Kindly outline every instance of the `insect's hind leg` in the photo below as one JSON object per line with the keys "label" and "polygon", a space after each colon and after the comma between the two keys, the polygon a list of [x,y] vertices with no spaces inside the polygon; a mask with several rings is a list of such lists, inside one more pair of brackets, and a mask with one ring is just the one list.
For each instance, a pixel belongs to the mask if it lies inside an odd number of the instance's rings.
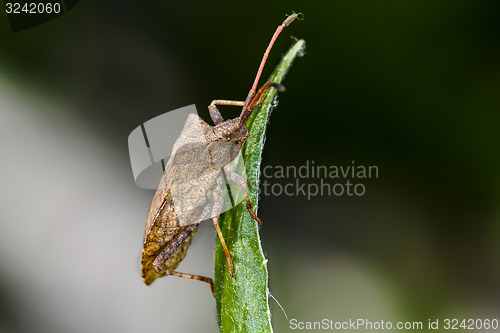
{"label": "insect's hind leg", "polygon": [[216,125],[224,121],[224,120],[220,112],[215,105],[241,106],[244,106],[244,102],[240,101],[222,100],[213,100],[209,106],[208,107],[210,115],[215,125]]}
{"label": "insect's hind leg", "polygon": [[161,274],[176,276],[178,277],[191,279],[205,282],[210,284],[210,286],[212,294],[214,293],[214,289],[213,280],[210,278],[198,275],[183,273],[171,270],[166,270],[159,268],[161,267],[153,266],[155,267],[155,271]]}
{"label": "insect's hind leg", "polygon": [[251,216],[257,221],[260,226],[262,222],[257,216],[253,210],[252,204],[251,204],[248,192],[248,188],[246,182],[246,181],[243,177],[238,174],[225,169],[224,171],[227,177],[234,181],[235,182],[244,190],[246,198],[246,207]]}
{"label": "insect's hind leg", "polygon": [[210,284],[211,291],[214,293],[213,279],[198,275],[183,273],[172,270],[162,269],[161,266],[165,264],[169,258],[176,254],[176,252],[181,246],[185,245],[186,240],[193,236],[193,232],[198,226],[198,224],[188,226],[181,232],[160,252],[153,262],[153,266],[156,272],[161,273],[159,274],[169,275],[196,280],[205,282]]}

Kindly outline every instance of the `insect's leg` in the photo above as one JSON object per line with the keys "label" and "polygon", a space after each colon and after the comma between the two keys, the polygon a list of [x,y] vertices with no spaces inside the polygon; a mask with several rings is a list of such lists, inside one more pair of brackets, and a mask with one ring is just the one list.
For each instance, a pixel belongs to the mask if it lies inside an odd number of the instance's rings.
{"label": "insect's leg", "polygon": [[184,241],[190,236],[192,232],[199,224],[195,224],[187,227],[168,244],[158,255],[153,262],[153,266],[156,272],[162,274],[175,276],[185,278],[201,281],[211,284],[210,285],[212,293],[214,292],[213,282],[211,278],[206,277],[198,275],[183,273],[171,270],[162,269],[161,267],[175,252]]}
{"label": "insect's leg", "polygon": [[165,270],[155,266],[155,270],[159,273],[167,275],[177,276],[178,277],[191,279],[201,281],[208,283],[209,283],[211,289],[212,295],[214,292],[214,288],[213,281],[211,278],[198,275],[184,273],[170,270]]}
{"label": "insect's leg", "polygon": [[243,177],[238,174],[225,169],[224,171],[227,177],[228,177],[235,182],[244,190],[246,197],[246,207],[251,216],[261,225],[262,223],[253,210],[252,204],[251,204],[248,192],[248,188],[246,182],[246,181]]}
{"label": "insect's leg", "polygon": [[230,277],[234,277],[231,256],[225,241],[221,230],[218,222],[221,214],[224,201],[224,197],[221,189],[218,191],[214,191],[219,194],[216,200],[212,209],[212,218],[214,226],[215,227],[220,240],[227,259]]}
{"label": "insect's leg", "polygon": [[208,105],[210,115],[215,125],[216,125],[224,121],[223,117],[222,116],[216,106],[217,105],[239,106],[243,106],[244,102],[240,101],[220,100],[213,100],[209,106]]}
{"label": "insect's leg", "polygon": [[276,88],[279,92],[284,92],[286,88],[282,85],[274,82],[268,81],[259,89],[251,102],[249,106],[249,110],[252,110],[255,105],[261,104],[265,96],[266,96],[265,93],[272,87]]}
{"label": "insect's leg", "polygon": [[234,278],[233,267],[230,253],[226,244],[223,236],[218,222],[219,220],[219,215],[212,217],[213,223],[215,227],[217,232],[223,248],[227,259],[229,271],[230,276]]}

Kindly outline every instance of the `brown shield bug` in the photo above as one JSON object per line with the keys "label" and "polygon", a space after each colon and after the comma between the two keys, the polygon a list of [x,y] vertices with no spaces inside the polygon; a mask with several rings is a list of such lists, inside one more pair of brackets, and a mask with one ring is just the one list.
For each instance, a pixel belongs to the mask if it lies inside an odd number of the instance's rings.
{"label": "brown shield bug", "polygon": [[[229,165],[239,153],[249,134],[245,122],[255,106],[261,103],[266,91],[273,87],[283,92],[284,86],[269,81],[257,90],[259,80],[269,53],[276,39],[283,29],[297,18],[298,14],[292,14],[277,28],[264,54],[254,81],[245,101],[215,100],[208,106],[211,117],[215,124],[213,128],[196,115],[192,114],[188,117],[183,130],[175,144],[170,158],[166,165],[159,187],[153,199],[147,221],[142,254],[142,274],[145,284],[149,285],[158,277],[170,275],[208,282],[213,293],[213,282],[211,278],[197,275],[174,271],[185,256],[186,252],[199,225],[204,219],[211,218],[216,229],[226,256],[230,275],[234,276],[231,257],[219,226],[219,217],[224,205],[224,178],[230,179],[244,191],[247,210],[260,225],[260,220],[253,211],[249,198],[245,178],[229,169]],[[242,106],[242,111],[239,117],[227,120],[223,119],[216,105]]]}

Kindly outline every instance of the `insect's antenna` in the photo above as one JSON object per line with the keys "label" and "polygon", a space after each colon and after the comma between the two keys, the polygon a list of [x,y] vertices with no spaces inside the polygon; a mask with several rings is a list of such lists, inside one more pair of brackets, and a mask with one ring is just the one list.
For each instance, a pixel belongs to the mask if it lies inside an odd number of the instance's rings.
{"label": "insect's antenna", "polygon": [[259,67],[258,71],[251,89],[245,101],[245,104],[242,111],[241,116],[241,123],[244,123],[250,114],[251,112],[250,104],[254,98],[259,80],[260,80],[261,75],[269,54],[272,48],[274,43],[279,35],[283,29],[293,22],[299,15],[295,13],[289,16],[288,16],[286,20],[279,26],[277,28],[264,54]]}
{"label": "insect's antenna", "polygon": [[287,18],[280,26],[278,26],[265,52],[262,59],[256,76],[251,90],[255,92],[261,75],[269,54],[272,48],[272,47],[282,30],[295,20],[297,18],[298,14],[294,13],[288,17]]}

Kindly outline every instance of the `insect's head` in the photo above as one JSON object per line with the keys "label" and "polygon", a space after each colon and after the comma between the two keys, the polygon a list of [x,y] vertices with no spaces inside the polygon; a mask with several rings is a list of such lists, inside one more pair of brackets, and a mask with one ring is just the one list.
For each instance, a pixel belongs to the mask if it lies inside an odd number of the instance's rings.
{"label": "insect's head", "polygon": [[219,124],[214,127],[214,132],[218,139],[222,142],[231,142],[237,144],[245,140],[248,136],[249,132],[246,126],[240,122],[240,117],[238,117],[233,119],[229,119]]}

